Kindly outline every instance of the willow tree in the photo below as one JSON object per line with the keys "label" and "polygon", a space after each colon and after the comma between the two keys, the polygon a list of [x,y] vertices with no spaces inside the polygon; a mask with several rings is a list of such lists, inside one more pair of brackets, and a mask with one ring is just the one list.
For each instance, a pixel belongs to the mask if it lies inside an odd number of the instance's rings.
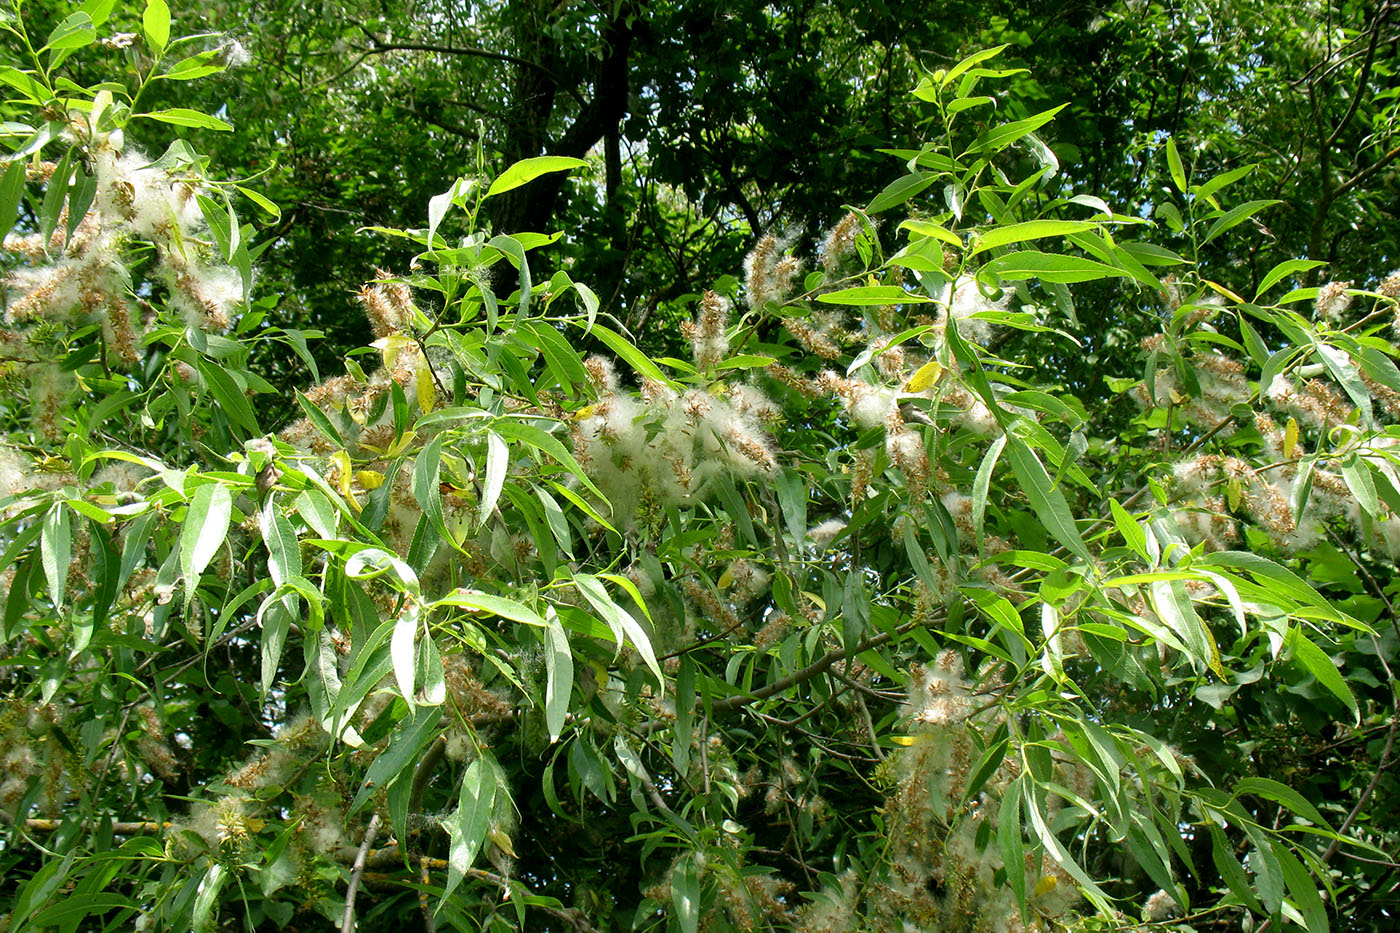
{"label": "willow tree", "polygon": [[[492,172],[484,159],[426,205],[426,227],[352,232],[406,243],[416,258],[358,292],[376,340],[296,395],[297,421],[263,424],[256,399],[273,388],[249,361],[296,353],[314,370],[306,333],[272,326],[257,290],[255,217],[278,215],[253,179],[222,179],[194,145],[229,124],[191,108],[143,109],[146,89],[219,71],[236,49],[172,35],[164,0],[149,0],[139,34],[111,34],[112,2],[90,2],[36,36],[18,6],[4,24],[16,57],[0,74],[13,96],[1,190],[7,261],[3,483],[5,706],[0,722],[9,929],[540,928],[1048,930],[1228,926],[1383,928],[1396,826],[1376,800],[1393,787],[1395,554],[1400,550],[1400,378],[1390,334],[1400,280],[1288,288],[1315,263],[1290,260],[1269,271],[1249,298],[1197,272],[1198,251],[1269,207],[1229,199],[1233,175],[1198,179],[1169,142],[1161,149],[1187,251],[1156,246],[1142,217],[1089,194],[1057,197],[1042,187],[1056,163],[1038,136],[1056,109],[1005,123],[994,106],[1012,74],[991,49],[921,78],[912,96],[928,115],[929,141],[895,153],[904,172],[838,223],[810,258],[765,235],[730,289],[705,293],[683,331],[690,359],[648,357],[584,284],[538,258],[554,235],[494,232],[484,221],[491,203],[581,164],[545,155]],[[1047,353],[1089,352],[1111,322],[1079,319],[1075,296],[1091,288],[1152,335],[1120,359],[1111,404],[1090,408],[1040,366]],[[139,83],[79,85],[68,66],[103,45],[125,50]],[[195,131],[157,156],[139,144],[157,122]]]}

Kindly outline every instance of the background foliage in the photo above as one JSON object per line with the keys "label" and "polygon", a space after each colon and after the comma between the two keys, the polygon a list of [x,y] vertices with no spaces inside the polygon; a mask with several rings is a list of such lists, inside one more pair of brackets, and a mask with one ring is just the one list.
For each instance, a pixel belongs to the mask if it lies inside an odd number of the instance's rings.
{"label": "background foliage", "polygon": [[922,4],[436,3],[127,5],[95,0],[76,7],[15,2],[3,16],[5,312],[0,482],[5,706],[0,713],[3,921],[11,929],[874,929],[1389,928],[1395,907],[1397,440],[1394,22],[1393,4],[947,4],[933,21]]}

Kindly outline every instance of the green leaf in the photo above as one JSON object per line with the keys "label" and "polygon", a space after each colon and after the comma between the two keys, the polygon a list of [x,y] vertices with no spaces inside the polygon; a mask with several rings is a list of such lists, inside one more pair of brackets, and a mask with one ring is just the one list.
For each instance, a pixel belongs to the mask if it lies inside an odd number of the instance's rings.
{"label": "green leaf", "polygon": [[1001,246],[1054,236],[1063,236],[1097,229],[1097,224],[1081,221],[1036,220],[993,228],[978,236],[969,256]]}
{"label": "green leaf", "polygon": [[583,573],[573,573],[572,578],[578,590],[611,628],[619,646],[626,642],[631,644],[655,676],[658,685],[664,687],[665,681],[648,636],[631,614],[614,602],[601,581],[591,575]]}
{"label": "green leaf", "polygon": [[1210,831],[1212,839],[1212,858],[1216,867],[1232,894],[1248,907],[1258,913],[1263,913],[1264,909],[1249,883],[1245,870],[1234,853],[1233,847],[1224,833],[1213,821],[1208,820],[1204,822]]}
{"label": "green leaf", "polygon": [[200,576],[224,542],[230,524],[232,501],[229,489],[220,482],[209,482],[198,487],[193,494],[181,530],[180,550],[181,572],[188,588],[187,601],[191,596]]}
{"label": "green leaf", "polygon": [[881,306],[930,302],[930,298],[907,291],[899,286],[862,286],[831,291],[817,296],[817,300],[824,303],[851,306]]}
{"label": "green leaf", "polygon": [[100,27],[109,19],[116,5],[116,0],[87,0],[78,8],[89,15],[95,27]]}
{"label": "green leaf", "polygon": [[1205,245],[1260,211],[1268,207],[1283,202],[1276,200],[1255,200],[1239,205],[1225,213],[1213,222],[1201,244]]}
{"label": "green leaf", "polygon": [[978,107],[996,103],[996,99],[989,96],[975,96],[977,97],[964,98],[955,100],[948,105],[947,111],[950,116],[971,109]]}
{"label": "green leaf", "polygon": [[1022,777],[1009,783],[1004,793],[999,813],[996,830],[998,845],[1008,881],[1019,903],[1025,904],[1026,898],[1026,880],[1024,866],[1024,845],[1021,818]]}
{"label": "green leaf", "polygon": [[401,694],[410,710],[414,709],[416,657],[415,650],[418,631],[420,627],[420,617],[416,604],[410,600],[404,606],[395,621],[391,641],[391,656],[395,678]]}
{"label": "green leaf", "polygon": [[300,391],[296,391],[295,394],[298,405],[311,423],[328,439],[334,442],[337,447],[344,448],[346,444],[340,433],[326,415]]}
{"label": "green leaf", "polygon": [[75,621],[72,651],[77,652],[85,648],[94,631],[104,625],[119,586],[118,576],[120,564],[119,556],[106,529],[93,522],[90,529],[93,585],[92,594],[92,612],[86,624],[82,625]]}
{"label": "green leaf", "polygon": [[10,162],[0,180],[0,232],[8,231],[13,227],[24,192],[26,177],[26,163],[23,159]]}
{"label": "green leaf", "polygon": [[1145,560],[1148,556],[1146,548],[1146,533],[1141,526],[1116,499],[1110,497],[1109,502],[1111,512],[1115,525],[1128,547]]}
{"label": "green leaf", "polygon": [[259,607],[256,620],[261,630],[260,659],[260,683],[262,696],[266,698],[274,683],[292,620],[292,613],[285,598],[286,594],[279,589],[268,595]]}
{"label": "green leaf", "polygon": [[909,219],[900,223],[898,230],[908,230],[915,235],[934,238],[960,249],[964,245],[962,239],[956,234],[939,225],[926,220]]}
{"label": "green leaf", "polygon": [[1233,796],[1238,797],[1245,794],[1252,794],[1279,803],[1298,816],[1321,828],[1330,829],[1330,825],[1312,803],[1296,791],[1277,781],[1261,777],[1246,777],[1237,782],[1234,788]]}
{"label": "green leaf", "polygon": [[874,198],[865,209],[867,214],[877,214],[903,203],[925,190],[940,177],[939,173],[929,172],[917,172],[903,176],[891,183]]}
{"label": "green leaf", "polygon": [[1267,587],[1259,595],[1275,597],[1275,601],[1271,603],[1289,612],[1294,611],[1296,603],[1309,607],[1316,615],[1358,630],[1374,634],[1371,628],[1333,605],[1300,577],[1270,559],[1254,553],[1241,551],[1219,551],[1204,556],[1203,561],[1209,565],[1243,570],[1263,580]]}
{"label": "green leaf", "polygon": [[164,50],[169,41],[171,21],[171,14],[165,0],[148,0],[143,14],[143,30],[148,44],[157,52]]}
{"label": "green leaf", "polygon": [[1021,487],[1042,525],[1063,545],[1088,564],[1093,562],[1062,492],[1056,488],[1041,462],[1024,440],[1008,433],[1007,455]]}
{"label": "green leaf", "polygon": [[[495,430],[506,437],[521,441],[545,453],[567,469],[591,492],[605,502],[606,498],[588,477],[583,468],[559,440],[538,427],[510,419],[501,419],[494,424]],[[600,325],[595,331],[604,329]]]}
{"label": "green leaf", "polygon": [[1326,265],[1325,261],[1292,259],[1282,262],[1273,267],[1264,277],[1261,281],[1254,298],[1256,302],[1274,285],[1288,277],[1304,271]]}
{"label": "green leaf", "polygon": [[487,461],[482,483],[480,502],[477,518],[478,524],[484,524],[493,513],[503,487],[509,464],[509,450],[499,435],[490,431],[487,435]]}
{"label": "green leaf", "polygon": [[225,71],[227,66],[213,60],[218,53],[216,49],[212,52],[204,52],[179,61],[166,72],[157,76],[162,79],[178,81],[195,80]]}
{"label": "green leaf", "polygon": [[565,725],[574,679],[573,659],[567,634],[557,616],[551,611],[547,616],[548,624],[544,632],[546,643],[545,657],[547,678],[545,710],[546,726],[552,743],[557,741]]}
{"label": "green leaf", "polygon": [[989,745],[970,772],[962,798],[964,803],[980,792],[990,777],[1000,766],[1006,755],[1009,745],[1009,740],[1003,739],[995,744]]}
{"label": "green leaf", "polygon": [[1198,186],[1194,190],[1195,197],[1201,200],[1210,200],[1215,193],[1243,178],[1255,169],[1257,165],[1251,164],[1219,174]]}
{"label": "green leaf", "polygon": [[671,882],[672,900],[678,922],[682,933],[697,933],[700,913],[700,882],[694,854],[688,852],[679,858],[672,870]]}
{"label": "green leaf", "polygon": [[62,609],[72,557],[71,550],[71,531],[67,508],[61,503],[56,503],[44,516],[41,544],[41,560],[48,586],[50,597],[56,607]]}
{"label": "green leaf", "polygon": [[940,82],[941,86],[945,87],[975,66],[998,55],[1007,48],[1008,44],[998,46],[978,51],[959,62],[942,75]]}
{"label": "green leaf", "polygon": [[1285,641],[1285,648],[1290,650],[1293,658],[1335,696],[1345,704],[1359,725],[1359,708],[1353,693],[1330,656],[1303,634],[1301,627],[1295,626],[1290,629]]}
{"label": "green leaf", "polygon": [[1272,848],[1282,870],[1284,880],[1295,904],[1302,915],[1307,933],[1326,933],[1329,929],[1328,914],[1317,885],[1311,874],[1282,841],[1272,840]]}
{"label": "green leaf", "polygon": [[268,198],[254,190],[240,185],[235,185],[236,189],[251,200],[275,222],[281,219],[280,208]]}
{"label": "green leaf", "polygon": [[484,756],[472,761],[463,778],[457,810],[442,823],[450,838],[448,879],[442,899],[447,901],[475,860],[486,837],[494,807],[494,800],[497,789],[497,780],[494,764]]}
{"label": "green leaf", "polygon": [[221,891],[227,879],[225,866],[220,862],[212,862],[198,885],[191,922],[192,928],[196,933],[204,933],[212,928]]}
{"label": "green leaf", "polygon": [[1166,143],[1166,156],[1171,177],[1180,192],[1184,194],[1188,189],[1187,181],[1181,158],[1174,140],[1169,137]]}
{"label": "green leaf", "polygon": [[198,369],[221,411],[235,424],[254,436],[262,434],[252,407],[245,395],[243,390],[228,372],[218,365],[201,358],[197,362]]}
{"label": "green leaf", "polygon": [[388,747],[374,759],[365,773],[364,782],[349,808],[349,815],[353,815],[383,786],[404,775],[411,775],[422,751],[438,732],[438,723],[441,717],[440,712],[426,706],[417,710],[413,716],[403,720],[390,737]]}
{"label": "green leaf", "polygon": [[1008,146],[1039,129],[1052,119],[1069,104],[1063,104],[1025,119],[996,127],[981,135],[969,152],[995,152]]}
{"label": "green leaf", "polygon": [[1381,507],[1370,465],[1362,458],[1354,454],[1342,461],[1341,469],[1345,483],[1362,509],[1373,518],[1380,517]]}
{"label": "green leaf", "polygon": [[431,608],[450,606],[470,609],[485,612],[507,619],[538,627],[547,627],[547,623],[538,613],[515,600],[507,598],[465,589],[459,589],[433,602]]}
{"label": "green leaf", "polygon": [[1083,895],[1098,908],[1106,912],[1110,910],[1110,903],[1107,897],[1095,882],[1073,858],[1071,854],[1056,837],[1047,824],[1039,806],[1033,799],[1027,799],[1027,809],[1031,818],[1031,824],[1038,838],[1058,864],[1081,886]]}
{"label": "green leaf", "polygon": [[138,909],[136,904],[123,895],[112,893],[102,893],[61,899],[53,906],[41,912],[33,918],[31,926],[38,929],[43,929],[56,926],[68,929],[76,929],[79,922],[91,914],[104,914],[111,911],[127,909],[134,910]]}
{"label": "green leaf", "polygon": [[[589,332],[597,337],[619,356],[623,358],[637,373],[671,387],[677,386],[644,354],[625,338],[603,325],[594,323]],[[578,326],[585,327],[582,322],[574,321]]]}
{"label": "green leaf", "polygon": [[972,506],[972,523],[979,552],[982,547],[985,511],[993,472],[1004,448],[1007,436],[1003,434],[995,439],[986,452],[975,476],[973,487]]}
{"label": "green leaf", "polygon": [[1196,612],[1182,579],[1155,579],[1148,587],[1150,601],[1159,618],[1180,640],[1193,660],[1208,668],[1223,680],[1227,679],[1213,635]]}
{"label": "green leaf", "polygon": [[268,566],[273,584],[279,587],[293,577],[299,577],[302,573],[302,562],[300,548],[296,535],[287,517],[275,508],[272,502],[259,513],[259,525],[268,554]]}
{"label": "green leaf", "polygon": [[476,186],[475,180],[464,177],[458,177],[449,190],[430,198],[428,212],[429,224],[426,243],[430,250],[438,248],[436,232],[448,210]]}
{"label": "green leaf", "polygon": [[1106,264],[1081,257],[1030,250],[1013,252],[991,260],[982,267],[1004,281],[1016,281],[1037,278],[1045,282],[1072,283],[1127,276],[1127,272]]}
{"label": "green leaf", "polygon": [[53,29],[43,47],[37,51],[42,52],[47,50],[56,51],[78,49],[95,41],[97,35],[91,18],[87,12],[78,11],[69,15]]}
{"label": "green leaf", "polygon": [[544,174],[586,167],[588,163],[581,159],[558,156],[541,156],[523,160],[512,165],[493,181],[485,196],[491,197],[522,186]]}
{"label": "green leaf", "polygon": [[169,124],[195,128],[210,129],[218,131],[232,131],[233,127],[224,121],[199,111],[186,108],[171,108],[171,109],[134,114],[134,116],[150,119]]}
{"label": "green leaf", "polygon": [[[532,321],[525,324],[522,330],[517,331],[517,335],[539,349],[543,354],[550,372],[564,391],[572,395],[578,392],[579,388],[587,384],[588,376],[579,358],[579,354],[552,325],[544,321]],[[546,388],[547,382],[536,386],[541,389]]]}
{"label": "green leaf", "polygon": [[315,534],[324,539],[332,539],[336,537],[337,529],[337,510],[321,491],[314,488],[304,489],[296,498],[295,505],[297,513]]}

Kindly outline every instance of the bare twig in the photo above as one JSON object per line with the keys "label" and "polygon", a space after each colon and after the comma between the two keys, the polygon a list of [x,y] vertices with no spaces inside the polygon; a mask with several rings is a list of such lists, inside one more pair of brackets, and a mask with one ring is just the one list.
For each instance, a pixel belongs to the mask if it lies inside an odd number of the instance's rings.
{"label": "bare twig", "polygon": [[[172,824],[168,822],[144,821],[119,821],[111,824],[111,830],[113,834],[131,836],[157,833],[170,828]],[[36,818],[23,820],[24,829],[34,832],[53,832],[59,829],[64,821]],[[95,821],[84,823],[83,827],[85,831],[94,831],[101,825]]]}
{"label": "bare twig", "polygon": [[369,853],[380,826],[380,817],[376,812],[372,817],[356,856],[351,872],[349,884],[346,892],[344,913],[340,933],[354,933],[356,925],[355,921],[354,904]]}
{"label": "bare twig", "polygon": [[[567,923],[580,933],[600,933],[587,920],[581,912],[575,909],[550,907],[542,904],[535,904],[531,906]],[[493,884],[505,891],[510,892],[513,886],[511,880],[493,872],[476,868],[469,868],[464,873],[464,877]],[[419,861],[420,872],[448,870],[449,866],[446,860],[424,856]],[[390,873],[366,872],[364,876],[365,883],[400,883],[400,875]],[[375,853],[374,861],[394,862],[400,857],[398,846],[392,845]]]}

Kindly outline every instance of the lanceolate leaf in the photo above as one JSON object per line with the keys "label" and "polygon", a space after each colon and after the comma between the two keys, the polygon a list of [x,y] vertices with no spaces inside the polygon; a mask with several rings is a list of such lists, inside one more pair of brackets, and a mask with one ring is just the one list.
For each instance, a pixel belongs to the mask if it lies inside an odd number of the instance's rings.
{"label": "lanceolate leaf", "polygon": [[1028,499],[1037,517],[1056,539],[1078,557],[1087,562],[1093,562],[1062,492],[1055,487],[1044,467],[1026,442],[1008,433],[1005,454],[1015,473],[1021,489]]}
{"label": "lanceolate leaf", "polygon": [[395,622],[391,642],[391,653],[395,678],[401,695],[411,710],[414,706],[416,662],[415,650],[418,632],[421,625],[419,612],[413,602],[408,602],[400,612]]}
{"label": "lanceolate leaf", "polygon": [[551,612],[545,631],[545,655],[547,682],[545,708],[546,726],[552,743],[557,741],[563,730],[568,709],[573,683],[573,661],[567,634],[557,618]]}
{"label": "lanceolate leaf", "polygon": [[232,509],[232,499],[227,487],[217,482],[209,482],[198,487],[193,494],[181,530],[180,548],[181,558],[181,572],[187,587],[187,601],[192,598],[194,589],[200,576],[223,544],[228,531]]}
{"label": "lanceolate leaf", "polygon": [[456,810],[443,824],[450,838],[448,877],[443,899],[449,898],[473,864],[487,835],[497,791],[497,779],[494,764],[487,758],[479,757],[468,767],[463,780]]}
{"label": "lanceolate leaf", "polygon": [[983,269],[1007,281],[1038,279],[1047,282],[1074,283],[1126,276],[1126,272],[1109,265],[1080,257],[1032,250],[1023,250],[999,257],[986,263]]}
{"label": "lanceolate leaf", "polygon": [[503,487],[509,462],[509,451],[499,435],[490,431],[487,435],[487,460],[484,475],[477,518],[478,523],[484,523],[493,512]]}
{"label": "lanceolate leaf", "polygon": [[581,159],[557,156],[542,156],[523,160],[511,166],[493,181],[487,193],[488,197],[500,194],[521,186],[544,174],[585,167],[587,163]]}
{"label": "lanceolate leaf", "polygon": [[1294,659],[1306,670],[1310,673],[1330,692],[1344,703],[1359,723],[1359,709],[1355,696],[1335,664],[1327,654],[1307,637],[1299,627],[1294,627],[1289,632],[1284,644],[1292,651]]}
{"label": "lanceolate leaf", "polygon": [[1096,225],[1092,223],[1079,221],[1065,221],[1037,220],[993,228],[977,237],[970,254],[975,254],[1006,245],[1054,236],[1064,236],[1094,229]]}

